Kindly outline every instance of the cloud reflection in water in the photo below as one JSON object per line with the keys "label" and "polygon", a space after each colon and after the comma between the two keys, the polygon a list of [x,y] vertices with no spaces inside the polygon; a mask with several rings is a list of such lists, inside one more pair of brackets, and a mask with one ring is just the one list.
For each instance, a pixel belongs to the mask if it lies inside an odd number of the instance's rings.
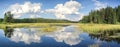
{"label": "cloud reflection in water", "polygon": [[47,37],[51,37],[52,38],[57,42],[63,42],[70,45],[76,45],[80,43],[83,39],[79,37],[81,36],[79,36],[81,32],[74,28],[74,26],[69,26],[65,27],[62,27],[62,29],[49,33],[48,33],[43,32],[45,33],[41,32],[43,33],[42,35],[38,35],[38,31],[39,33],[40,31],[35,30],[35,28],[15,28],[13,34],[10,39],[12,41],[17,42],[21,42],[19,41],[26,43],[24,44],[29,44],[33,42],[35,43],[39,43],[43,40],[41,40],[41,36]]}
{"label": "cloud reflection in water", "polygon": [[12,36],[10,39],[15,42],[19,42],[22,41],[26,44],[30,44],[32,42],[39,43],[40,42],[40,38],[37,34],[36,36],[36,32],[29,29],[21,28],[15,28]]}
{"label": "cloud reflection in water", "polygon": [[80,36],[80,31],[77,30],[77,28],[76,30],[74,26],[66,26],[68,27],[63,27],[63,29],[61,30],[55,31],[55,32],[45,36],[51,37],[57,41],[58,42],[65,42],[67,44],[71,45],[75,45],[81,42],[82,38],[80,38],[79,34]]}

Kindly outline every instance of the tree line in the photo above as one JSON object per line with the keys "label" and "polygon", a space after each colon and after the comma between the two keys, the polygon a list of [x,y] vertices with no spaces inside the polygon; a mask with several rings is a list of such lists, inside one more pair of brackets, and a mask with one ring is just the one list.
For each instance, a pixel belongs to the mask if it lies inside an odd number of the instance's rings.
{"label": "tree line", "polygon": [[0,23],[5,23],[3,24],[12,23],[69,23],[73,21],[64,20],[60,19],[62,20],[58,19],[50,19],[38,18],[28,18],[18,19],[14,19],[13,17],[13,13],[12,15],[10,11],[6,12],[4,15],[4,19],[1,18],[0,21]]}
{"label": "tree line", "polygon": [[54,19],[50,19],[38,18],[26,18],[22,19],[15,19],[14,18],[13,23],[71,23],[71,21],[65,20]]}
{"label": "tree line", "polygon": [[101,10],[93,10],[88,14],[90,15],[84,16],[85,17],[81,20],[80,21],[80,22],[85,23],[93,23],[104,24],[102,23],[109,24],[116,24],[120,22],[120,5],[117,7],[113,8],[108,6],[108,7],[100,9]]}

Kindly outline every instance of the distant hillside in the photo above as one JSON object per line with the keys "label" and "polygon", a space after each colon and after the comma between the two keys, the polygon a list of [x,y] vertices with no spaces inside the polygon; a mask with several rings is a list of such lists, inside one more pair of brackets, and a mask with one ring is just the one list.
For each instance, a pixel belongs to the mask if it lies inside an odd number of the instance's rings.
{"label": "distant hillside", "polygon": [[[22,19],[13,19],[12,23],[70,23],[74,21],[65,20],[59,19],[51,19],[39,18],[26,18]],[[0,19],[0,23],[2,23],[3,19]]]}

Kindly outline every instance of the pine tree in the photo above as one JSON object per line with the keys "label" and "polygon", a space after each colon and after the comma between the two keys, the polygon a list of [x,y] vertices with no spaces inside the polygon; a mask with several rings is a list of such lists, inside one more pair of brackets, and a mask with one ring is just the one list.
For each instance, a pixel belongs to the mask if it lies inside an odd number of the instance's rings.
{"label": "pine tree", "polygon": [[7,23],[12,23],[13,21],[13,13],[12,15],[10,11],[9,11],[5,13],[4,16],[4,21],[2,22]]}

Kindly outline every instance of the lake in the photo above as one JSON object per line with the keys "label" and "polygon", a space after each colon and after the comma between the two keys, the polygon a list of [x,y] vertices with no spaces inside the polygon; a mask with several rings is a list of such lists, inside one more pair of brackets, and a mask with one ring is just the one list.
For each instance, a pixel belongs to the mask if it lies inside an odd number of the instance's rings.
{"label": "lake", "polygon": [[[46,32],[45,30],[41,30],[45,27],[31,27],[27,28],[29,27],[17,28],[12,28],[0,29],[0,47],[120,47],[120,33],[119,29],[118,31],[106,31],[94,33],[89,33],[76,28],[76,26],[71,25],[69,26],[56,26],[56,29],[50,32]],[[115,37],[116,36],[118,37]]]}

